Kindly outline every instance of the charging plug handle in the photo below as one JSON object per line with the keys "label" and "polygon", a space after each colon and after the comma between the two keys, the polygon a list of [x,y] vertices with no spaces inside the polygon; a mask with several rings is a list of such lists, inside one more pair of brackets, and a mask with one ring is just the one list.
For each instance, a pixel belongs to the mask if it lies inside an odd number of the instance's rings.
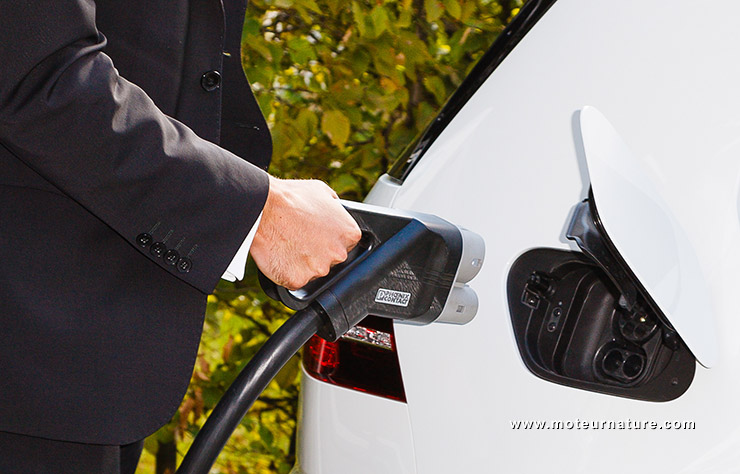
{"label": "charging plug handle", "polygon": [[428,234],[428,229],[418,221],[412,220],[402,229],[359,263],[350,273],[316,298],[315,303],[323,310],[325,323],[318,332],[319,336],[328,341],[335,341],[368,315],[367,307],[363,305],[353,304],[360,294],[375,290],[381,280],[394,270],[398,262],[403,260]]}

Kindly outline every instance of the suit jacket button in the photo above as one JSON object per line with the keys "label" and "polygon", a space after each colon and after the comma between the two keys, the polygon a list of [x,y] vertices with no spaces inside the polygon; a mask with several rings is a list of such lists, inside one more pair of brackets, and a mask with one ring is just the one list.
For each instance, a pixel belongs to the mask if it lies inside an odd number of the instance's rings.
{"label": "suit jacket button", "polygon": [[214,71],[209,71],[203,74],[201,78],[201,85],[204,90],[208,92],[212,92],[220,87],[221,80],[221,76],[218,71],[212,70]]}
{"label": "suit jacket button", "polygon": [[179,258],[179,253],[175,250],[168,250],[164,255],[164,261],[169,265],[174,265],[178,262]]}
{"label": "suit jacket button", "polygon": [[181,257],[177,262],[176,269],[181,273],[187,273],[191,270],[192,266],[192,262],[189,258],[185,257]]}
{"label": "suit jacket button", "polygon": [[142,233],[136,237],[136,242],[139,246],[144,247],[146,247],[150,245],[153,240],[153,238],[150,234],[146,233]]}
{"label": "suit jacket button", "polygon": [[163,255],[167,250],[166,246],[164,243],[160,242],[156,242],[151,246],[150,251],[150,253],[156,257],[162,257]]}

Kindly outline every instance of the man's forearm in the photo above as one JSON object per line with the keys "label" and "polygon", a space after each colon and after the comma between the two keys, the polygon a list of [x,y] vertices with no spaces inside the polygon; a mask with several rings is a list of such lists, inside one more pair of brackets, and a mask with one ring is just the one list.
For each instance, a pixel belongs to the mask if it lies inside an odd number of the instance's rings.
{"label": "man's forearm", "polygon": [[[162,113],[142,90],[118,75],[111,60],[101,51],[105,44],[94,23],[94,2],[82,0],[61,0],[57,2],[9,2],[3,6],[14,20],[2,28],[0,39],[6,54],[14,57],[14,66],[0,69],[0,142],[20,160],[111,227],[146,256],[171,273],[207,293],[213,288],[256,220],[266,199],[268,186],[267,174],[219,147],[198,137],[184,125]],[[151,249],[157,241],[193,263],[184,273]],[[138,236],[151,233],[153,242],[141,246]]]}

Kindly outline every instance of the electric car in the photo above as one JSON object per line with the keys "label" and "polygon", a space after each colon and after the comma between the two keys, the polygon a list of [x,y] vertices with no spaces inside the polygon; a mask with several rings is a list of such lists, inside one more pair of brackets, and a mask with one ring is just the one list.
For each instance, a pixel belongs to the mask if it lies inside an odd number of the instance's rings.
{"label": "electric car", "polygon": [[740,162],[740,3],[725,0],[705,5],[687,0],[656,1],[532,0],[501,35],[418,142],[379,181],[366,200],[374,204],[435,214],[482,235],[487,245],[482,272],[470,283],[479,297],[478,315],[469,323],[420,326],[369,318],[334,344],[315,338],[304,349],[304,372],[295,474],[364,473],[404,474],[576,472],[622,473],[627,472],[740,473],[740,393],[737,295],[740,284],[740,233],[738,207]]}

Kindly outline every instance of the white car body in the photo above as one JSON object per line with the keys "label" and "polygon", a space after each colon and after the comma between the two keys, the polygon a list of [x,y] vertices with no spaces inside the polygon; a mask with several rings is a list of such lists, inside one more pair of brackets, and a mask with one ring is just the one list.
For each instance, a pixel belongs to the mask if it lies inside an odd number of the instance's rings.
{"label": "white car body", "polygon": [[[331,385],[304,374],[296,472],[308,474],[433,474],[495,472],[621,473],[626,472],[720,473],[740,472],[740,411],[732,408],[740,397],[740,350],[737,294],[740,287],[740,233],[738,214],[738,188],[740,169],[740,2],[722,1],[705,4],[685,0],[637,1],[557,0],[490,75],[429,148],[401,184],[384,176],[369,197],[371,203],[434,214],[481,234],[487,243],[483,271],[470,283],[481,301],[476,318],[466,325],[433,324],[421,327],[395,323],[395,335],[407,402],[394,401]],[[526,251],[537,247],[579,250],[564,234],[575,205],[586,198],[591,182],[582,149],[579,113],[589,105],[605,117],[645,169],[651,173],[675,219],[682,227],[700,269],[694,274],[697,284],[706,284],[705,310],[675,327],[700,362],[688,391],[669,402],[641,401],[559,385],[534,376],[523,363],[513,333],[505,283],[513,262]],[[564,429],[514,429],[518,421],[563,422]],[[614,428],[583,429],[583,423],[615,422]],[[639,235],[644,229],[636,209],[633,232]],[[654,427],[628,428],[626,423],[655,422]],[[629,225],[629,216],[619,226]]]}

